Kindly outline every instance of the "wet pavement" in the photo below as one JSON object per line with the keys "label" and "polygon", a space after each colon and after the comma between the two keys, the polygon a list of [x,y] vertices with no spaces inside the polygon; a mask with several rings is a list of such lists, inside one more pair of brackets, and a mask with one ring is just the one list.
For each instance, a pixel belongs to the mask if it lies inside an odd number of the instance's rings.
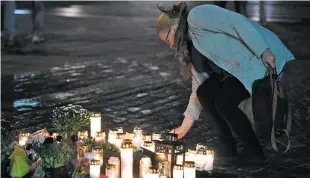
{"label": "wet pavement", "polygon": [[[182,114],[186,107],[190,93],[190,83],[182,80],[179,75],[177,63],[173,56],[173,52],[160,42],[155,33],[155,25],[159,13],[156,6],[157,2],[119,2],[73,3],[63,2],[59,5],[49,1],[46,9],[44,34],[45,43],[37,46],[22,38],[31,32],[31,20],[30,15],[17,15],[16,28],[18,37],[25,43],[25,47],[19,48],[2,50],[1,61],[1,110],[10,122],[14,129],[32,131],[44,127],[51,127],[50,113],[56,107],[71,104],[78,104],[92,111],[101,112],[103,116],[102,129],[121,126],[128,130],[139,124],[147,131],[157,131],[168,130],[179,125],[183,118]],[[310,26],[305,20],[310,8],[309,4],[297,4],[288,5],[270,3],[268,7],[280,10],[270,11],[268,17],[272,19],[286,19],[288,14],[283,12],[291,12],[289,19],[304,22],[292,23],[269,23],[265,26],[277,34],[299,60],[292,62],[287,65],[288,72],[285,76],[285,84],[287,88],[294,115],[293,121],[292,148],[288,154],[276,156],[267,148],[268,162],[262,165],[258,164],[239,170],[228,164],[223,160],[217,160],[215,177],[297,177],[309,177],[310,171],[310,143],[309,139],[310,111],[310,54],[309,50],[310,42]],[[203,114],[202,118],[196,123],[184,140],[190,145],[197,143],[205,143],[216,150],[215,144],[217,139],[213,133],[208,115]],[[250,17],[256,18],[258,2],[250,2],[248,6]],[[158,4],[172,4],[172,2],[158,2]],[[194,6],[205,2],[189,4]],[[26,4],[19,7],[26,8]]]}

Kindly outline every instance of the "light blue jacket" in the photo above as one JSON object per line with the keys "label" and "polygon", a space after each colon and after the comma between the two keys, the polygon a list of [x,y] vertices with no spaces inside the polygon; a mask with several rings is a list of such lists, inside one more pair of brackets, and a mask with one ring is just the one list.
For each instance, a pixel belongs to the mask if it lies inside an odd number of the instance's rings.
{"label": "light blue jacket", "polygon": [[[276,58],[276,68],[278,73],[280,73],[287,61],[295,59],[293,55],[275,34],[269,30],[252,21],[246,17],[238,13],[224,9],[214,5],[202,5],[193,8],[189,13],[188,18],[189,34],[196,49],[205,56],[211,60],[217,65],[225,70],[240,80],[247,90],[251,93],[252,89],[252,85],[255,80],[263,78],[266,72],[266,68],[261,59],[262,53],[268,48],[272,51]],[[202,109],[196,95],[196,88],[205,80],[207,75],[204,75],[192,69],[193,75],[193,79],[192,94],[187,109],[183,115],[189,115],[192,119],[197,120]]]}
{"label": "light blue jacket", "polygon": [[196,7],[191,10],[188,16],[189,33],[195,47],[201,53],[211,60],[217,65],[239,79],[243,83],[247,90],[251,93],[252,84],[255,80],[263,78],[266,71],[266,69],[261,59],[262,53],[269,47],[276,57],[276,66],[278,74],[282,69],[287,61],[294,59],[293,55],[284,45],[281,41],[274,33],[252,21],[244,16],[238,13],[224,9],[214,5],[202,5]]}

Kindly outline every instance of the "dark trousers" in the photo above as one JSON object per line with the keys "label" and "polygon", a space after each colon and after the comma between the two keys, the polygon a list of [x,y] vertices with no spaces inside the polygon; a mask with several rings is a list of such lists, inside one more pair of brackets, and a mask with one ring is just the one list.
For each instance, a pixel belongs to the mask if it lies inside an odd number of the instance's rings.
{"label": "dark trousers", "polygon": [[213,75],[202,84],[201,84],[197,90],[197,95],[201,104],[205,111],[210,113],[213,119],[212,122],[219,138],[222,143],[229,147],[231,152],[236,152],[236,145],[232,133],[232,129],[241,140],[244,144],[244,147],[249,149],[253,151],[261,150],[260,144],[248,119],[246,115],[239,109],[238,105],[244,100],[250,97],[249,93],[238,79],[234,77],[229,77],[221,81],[219,74],[213,74]]}

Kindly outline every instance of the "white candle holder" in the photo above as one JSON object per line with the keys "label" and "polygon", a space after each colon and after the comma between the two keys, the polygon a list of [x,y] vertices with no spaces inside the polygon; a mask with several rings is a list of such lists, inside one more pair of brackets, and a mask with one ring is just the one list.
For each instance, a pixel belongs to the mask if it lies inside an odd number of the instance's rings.
{"label": "white candle holder", "polygon": [[96,134],[96,132],[101,132],[101,114],[99,113],[92,113],[90,114],[91,130],[90,128],[91,132],[91,137],[95,138]]}
{"label": "white candle holder", "polygon": [[20,133],[19,136],[19,145],[21,146],[25,146],[28,139],[30,135],[30,133]]}
{"label": "white candle holder", "polygon": [[88,138],[88,131],[78,131],[78,138],[79,142],[83,142],[81,141]]}
{"label": "white candle holder", "polygon": [[142,135],[143,131],[141,127],[137,126],[136,128],[135,126],[134,132],[133,130],[134,134],[133,144],[136,148],[140,148],[141,147],[142,139]]}
{"label": "white candle holder", "polygon": [[135,134],[133,133],[126,132],[125,139],[132,140],[134,139]]}
{"label": "white candle holder", "polygon": [[206,156],[207,161],[205,165],[204,170],[210,172],[208,173],[212,173],[214,164],[214,151],[210,150],[207,150],[207,158]]}
{"label": "white candle holder", "polygon": [[152,136],[152,141],[159,140],[157,141],[161,141],[161,134],[159,133],[153,133]]}
{"label": "white candle holder", "polygon": [[121,145],[120,151],[121,153],[121,178],[133,178],[133,146],[131,141],[125,139]]}
{"label": "white candle holder", "polygon": [[184,178],[196,178],[196,174],[195,163],[194,161],[185,161],[184,166]]}
{"label": "white candle holder", "polygon": [[148,174],[144,177],[147,178],[159,178],[159,174],[158,169],[151,167],[149,167],[148,172]]}
{"label": "white candle holder", "polygon": [[[178,155],[182,155],[183,160],[181,164],[182,165],[183,165],[185,157],[185,144],[177,140],[178,135],[176,134],[168,133],[164,138],[162,141],[154,141],[155,143],[155,152],[157,155],[157,159],[161,162],[167,160],[170,174],[169,177],[171,178],[175,178],[173,174],[174,166],[177,162],[177,157]],[[165,156],[165,160],[161,159],[160,156],[162,156],[163,153]]]}
{"label": "white candle holder", "polygon": [[155,143],[151,141],[144,141],[143,145],[143,149],[144,148],[154,153],[155,151]]}
{"label": "white candle holder", "polygon": [[92,148],[94,149],[92,149],[93,159],[98,160],[100,160],[100,165],[103,165],[103,149]]}
{"label": "white candle holder", "polygon": [[109,130],[108,137],[108,142],[112,144],[115,144],[116,140],[116,135],[117,137],[116,133],[117,135],[117,130]]}
{"label": "white candle holder", "polygon": [[150,134],[143,134],[142,137],[141,147],[145,146],[144,145],[144,142],[147,141],[152,141],[152,135]]}
{"label": "white candle holder", "polygon": [[116,166],[116,173],[115,178],[120,178],[120,159],[117,157],[110,157],[109,161],[108,159],[108,164],[112,164]]}
{"label": "white candle holder", "polygon": [[108,176],[108,178],[117,178],[116,175],[116,165],[112,164],[107,164],[106,171],[106,176]]}
{"label": "white candle holder", "polygon": [[151,165],[151,159],[148,157],[143,157],[140,161],[139,177],[140,178],[147,178],[146,176],[148,172],[148,170]]}
{"label": "white candle holder", "polygon": [[118,127],[116,128],[117,132],[118,133],[123,133],[123,127]]}
{"label": "white candle holder", "polygon": [[90,163],[90,178],[100,178],[100,161],[98,160],[91,160]]}
{"label": "white candle holder", "polygon": [[125,138],[125,134],[123,133],[117,133],[116,136],[115,144],[117,148],[121,148],[120,147],[122,143]]}
{"label": "white candle holder", "polygon": [[196,169],[199,171],[204,171],[204,170],[209,172],[210,173],[212,172],[213,168],[214,155],[214,151],[210,150],[207,150],[203,148],[200,148],[197,152],[195,164],[196,164]]}
{"label": "white candle holder", "polygon": [[86,158],[86,153],[88,150],[88,146],[86,145],[82,145],[80,146],[79,144],[77,152],[77,158],[78,160],[82,160],[82,159]]}
{"label": "white candle holder", "polygon": [[188,152],[185,153],[185,161],[194,161],[195,163],[196,159],[196,152],[197,151],[188,149]]}
{"label": "white candle holder", "polygon": [[173,178],[183,178],[183,165],[175,165],[173,171]]}
{"label": "white candle holder", "polygon": [[95,141],[100,142],[104,142],[106,137],[106,136],[105,132],[96,132]]}

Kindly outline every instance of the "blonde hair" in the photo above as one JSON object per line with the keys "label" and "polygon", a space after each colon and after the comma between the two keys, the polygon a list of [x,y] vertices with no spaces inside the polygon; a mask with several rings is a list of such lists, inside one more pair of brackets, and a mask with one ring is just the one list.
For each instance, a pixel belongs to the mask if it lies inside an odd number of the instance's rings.
{"label": "blonde hair", "polygon": [[167,13],[162,13],[159,17],[157,21],[157,34],[159,35],[160,32],[165,32],[170,30],[168,29],[170,29],[172,25],[178,25],[179,21],[179,18],[173,18],[169,17]]}
{"label": "blonde hair", "polygon": [[191,78],[191,59],[190,48],[188,40],[188,27],[187,20],[188,12],[186,3],[182,2],[178,3],[180,4],[175,5],[171,8],[169,9],[165,9],[161,7],[158,6],[159,10],[164,13],[158,18],[157,23],[157,33],[163,32],[164,30],[168,31],[172,25],[178,25],[177,29],[175,33],[175,40],[174,47],[176,51],[175,57],[179,60],[180,64],[180,71],[182,75],[186,80]]}

